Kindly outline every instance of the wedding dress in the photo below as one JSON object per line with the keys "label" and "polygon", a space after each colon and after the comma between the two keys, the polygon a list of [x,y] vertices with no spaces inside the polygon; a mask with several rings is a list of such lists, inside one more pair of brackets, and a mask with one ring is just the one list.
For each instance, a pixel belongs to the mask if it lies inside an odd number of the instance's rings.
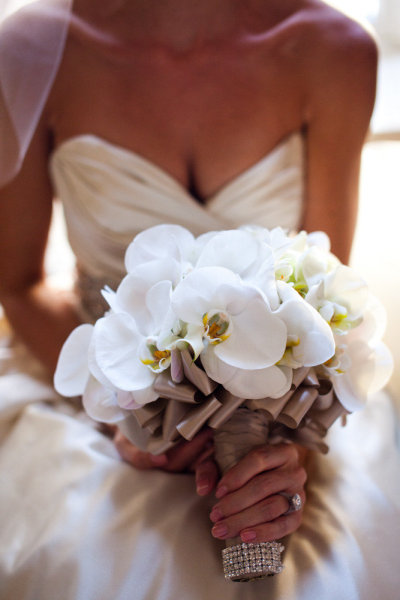
{"label": "wedding dress", "polygon": [[[0,348],[0,480],[0,598],[8,600],[220,600],[251,599],[288,600],[395,600],[398,596],[398,544],[400,537],[400,462],[395,414],[388,396],[382,393],[373,398],[365,410],[350,416],[346,427],[335,424],[328,436],[330,454],[312,458],[303,524],[287,541],[283,574],[253,583],[225,582],[219,557],[223,544],[211,537],[208,516],[212,500],[197,497],[192,475],[136,470],[121,461],[111,440],[101,434],[79,406],[58,397],[34,360],[21,345],[10,345],[4,336]],[[299,226],[302,206],[303,155],[301,135],[295,134],[282,141],[274,151],[226,185],[202,206],[177,181],[143,157],[91,135],[76,136],[58,147],[50,160],[50,171],[56,192],[63,202],[71,245],[77,257],[78,287],[87,319],[95,319],[103,310],[98,294],[104,283],[114,287],[124,274],[123,255],[128,244],[139,230],[160,223],[180,223],[195,234],[250,223],[294,229]]]}

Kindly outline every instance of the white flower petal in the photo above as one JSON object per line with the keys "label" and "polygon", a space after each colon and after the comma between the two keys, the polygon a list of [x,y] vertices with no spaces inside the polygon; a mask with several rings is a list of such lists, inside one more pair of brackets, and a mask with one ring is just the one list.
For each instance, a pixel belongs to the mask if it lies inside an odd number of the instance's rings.
{"label": "white flower petal", "polygon": [[94,335],[92,338],[88,351],[88,363],[90,374],[102,385],[106,388],[112,390],[116,392],[119,389],[114,385],[113,385],[100,368],[97,362],[95,352],[95,346]]}
{"label": "white flower petal", "polygon": [[119,407],[116,400],[116,393],[113,391],[102,386],[97,380],[92,377],[91,376],[87,383],[82,399],[85,410],[90,417],[97,421],[108,423],[116,423],[124,419],[128,413]]}
{"label": "white flower petal", "polygon": [[307,234],[307,241],[310,246],[316,246],[324,252],[329,252],[331,245],[329,236],[325,232],[321,231],[315,231]]}
{"label": "white flower petal", "polygon": [[203,351],[200,356],[201,362],[207,374],[210,378],[224,386],[234,375],[237,369],[220,360],[215,354],[213,347],[209,344]]}
{"label": "white flower petal", "polygon": [[301,272],[309,288],[317,284],[325,278],[327,274],[340,265],[338,259],[331,254],[322,250],[316,246],[311,246],[305,251],[299,259],[296,269]]}
{"label": "white flower petal", "polygon": [[273,365],[282,357],[286,346],[286,327],[282,319],[272,313],[267,305],[260,296],[256,296],[249,302],[244,310],[231,318],[232,326],[232,332],[227,340],[215,346],[215,353],[223,361],[233,366],[246,369],[258,369]]}
{"label": "white flower petal", "polygon": [[177,286],[173,292],[171,299],[171,305],[177,316],[182,320],[188,323],[202,324],[203,315],[211,309],[225,309],[224,303],[226,296],[223,292],[223,285],[241,286],[240,278],[229,270],[221,267],[204,267],[195,270],[188,274]]}
{"label": "white flower petal", "polygon": [[152,385],[155,376],[141,361],[138,353],[143,340],[133,320],[126,314],[113,314],[98,320],[94,328],[93,339],[95,350],[95,356],[97,364],[108,380],[120,390],[132,391],[145,388]]}
{"label": "white flower petal", "polygon": [[160,281],[149,289],[146,295],[146,304],[152,319],[152,330],[147,332],[149,336],[160,331],[166,318],[169,317],[168,321],[173,317],[173,313],[171,314],[170,300],[171,296],[172,286],[170,281]]}
{"label": "white flower petal", "polygon": [[133,241],[128,247],[125,257],[125,265],[128,273],[137,267],[153,260],[163,258],[174,259],[179,262],[191,254],[194,244],[194,237],[188,230],[178,225],[157,225],[138,234]]}
{"label": "white flower petal", "polygon": [[105,286],[105,287],[101,292],[102,295],[112,310],[117,311],[118,309],[118,304],[116,294],[109,286]]}
{"label": "white flower petal", "polygon": [[376,392],[384,386],[388,381],[391,375],[393,368],[393,364],[391,355],[386,346],[382,343],[372,347],[360,340],[358,340],[347,347],[347,353],[351,360],[351,367],[344,373],[332,377],[332,379],[335,391],[340,401],[347,410],[352,411],[356,410],[363,406],[367,400],[368,396]]}
{"label": "white flower petal", "polygon": [[158,393],[154,389],[153,387],[148,387],[143,389],[130,392],[135,402],[139,407],[154,401],[159,397]]}
{"label": "white flower petal", "polygon": [[140,331],[144,335],[154,334],[160,322],[160,313],[167,313],[167,306],[162,310],[161,302],[169,303],[169,297],[172,281],[180,278],[179,265],[174,261],[152,261],[130,273],[123,279],[117,291],[117,298],[113,308],[115,312],[126,312],[134,318]]}
{"label": "white flower petal", "polygon": [[93,326],[89,324],[83,324],[72,331],[62,347],[59,357],[54,377],[55,390],[62,395],[69,397],[74,397],[83,393],[89,377],[89,372],[87,354],[93,331]]}
{"label": "white flower petal", "polygon": [[204,349],[203,336],[203,326],[199,326],[191,324],[187,325],[187,331],[182,341],[178,340],[176,341],[175,345],[179,348],[182,343],[188,343],[191,347],[193,351],[194,355],[194,359],[196,359]]}
{"label": "white flower petal", "polygon": [[299,339],[298,345],[292,347],[293,359],[302,366],[315,366],[323,363],[333,356],[335,352],[335,341],[330,327],[317,311],[305,301],[297,294],[297,299],[292,299],[284,302],[276,312],[286,325],[289,336]]}
{"label": "white flower petal", "polygon": [[272,366],[264,369],[250,371],[241,369],[237,369],[233,377],[226,383],[224,387],[233,394],[237,396],[249,399],[261,399],[267,397],[278,398],[284,395],[290,388],[292,381],[292,370],[285,367]]}
{"label": "white flower petal", "polygon": [[260,261],[259,251],[260,246],[256,239],[248,232],[239,230],[229,230],[220,232],[210,238],[204,247],[198,259],[196,266],[197,268],[213,266],[218,266],[227,268],[240,275],[246,271],[253,264]]}
{"label": "white flower petal", "polygon": [[367,302],[369,294],[367,285],[364,280],[359,277],[351,268],[340,264],[335,270],[327,275],[324,280],[324,296],[337,304],[344,305],[347,309],[350,318],[355,318],[362,314]]}

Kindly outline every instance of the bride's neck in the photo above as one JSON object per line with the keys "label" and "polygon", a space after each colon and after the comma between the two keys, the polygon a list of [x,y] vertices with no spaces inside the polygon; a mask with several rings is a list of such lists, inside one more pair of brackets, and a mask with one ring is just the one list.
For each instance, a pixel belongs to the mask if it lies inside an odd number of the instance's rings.
{"label": "bride's neck", "polygon": [[128,45],[132,43],[149,44],[169,49],[176,52],[188,52],[214,42],[223,41],[242,34],[246,30],[255,32],[259,28],[267,30],[286,16],[299,8],[299,4],[306,0],[104,0],[100,3],[95,0],[74,0],[74,12],[103,33]]}

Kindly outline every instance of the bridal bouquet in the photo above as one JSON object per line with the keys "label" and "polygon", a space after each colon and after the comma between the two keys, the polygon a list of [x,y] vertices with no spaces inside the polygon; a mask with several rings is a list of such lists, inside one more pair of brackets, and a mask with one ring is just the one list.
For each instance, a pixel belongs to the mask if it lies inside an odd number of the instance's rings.
{"label": "bridal bouquet", "polygon": [[[341,263],[329,250],[329,239],[322,232],[300,233],[291,238],[280,227],[272,230],[250,226],[234,230],[212,232],[196,237],[178,225],[160,225],[140,233],[127,248],[125,260],[127,273],[116,291],[106,288],[102,293],[110,309],[94,324],[84,324],[73,331],[62,348],[55,376],[56,389],[65,396],[82,395],[85,410],[95,420],[117,424],[139,448],[160,454],[183,439],[190,439],[206,424],[216,430],[216,457],[223,472],[255,445],[287,439],[326,452],[327,447],[322,438],[337,417],[361,407],[369,394],[376,391],[386,383],[391,371],[390,354],[381,341],[385,322],[383,309],[354,271]],[[239,580],[280,571],[279,544],[274,542],[267,544],[240,544],[226,550],[224,561],[226,578]]]}

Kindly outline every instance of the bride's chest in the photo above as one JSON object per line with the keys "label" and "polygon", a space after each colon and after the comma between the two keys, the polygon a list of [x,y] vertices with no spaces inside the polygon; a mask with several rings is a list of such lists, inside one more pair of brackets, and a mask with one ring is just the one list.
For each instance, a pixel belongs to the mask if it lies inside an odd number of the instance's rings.
{"label": "bride's chest", "polygon": [[98,56],[88,53],[80,57],[79,69],[73,63],[61,72],[50,99],[50,111],[56,144],[76,135],[92,133],[139,154],[159,166],[199,199],[210,197],[224,185],[268,153],[279,141],[302,126],[300,90],[293,88],[291,73],[278,64],[261,64],[259,60],[240,60],[237,56],[226,54],[199,57],[195,60],[173,60],[161,55],[140,56],[136,59],[125,60],[114,58],[99,60]]}

